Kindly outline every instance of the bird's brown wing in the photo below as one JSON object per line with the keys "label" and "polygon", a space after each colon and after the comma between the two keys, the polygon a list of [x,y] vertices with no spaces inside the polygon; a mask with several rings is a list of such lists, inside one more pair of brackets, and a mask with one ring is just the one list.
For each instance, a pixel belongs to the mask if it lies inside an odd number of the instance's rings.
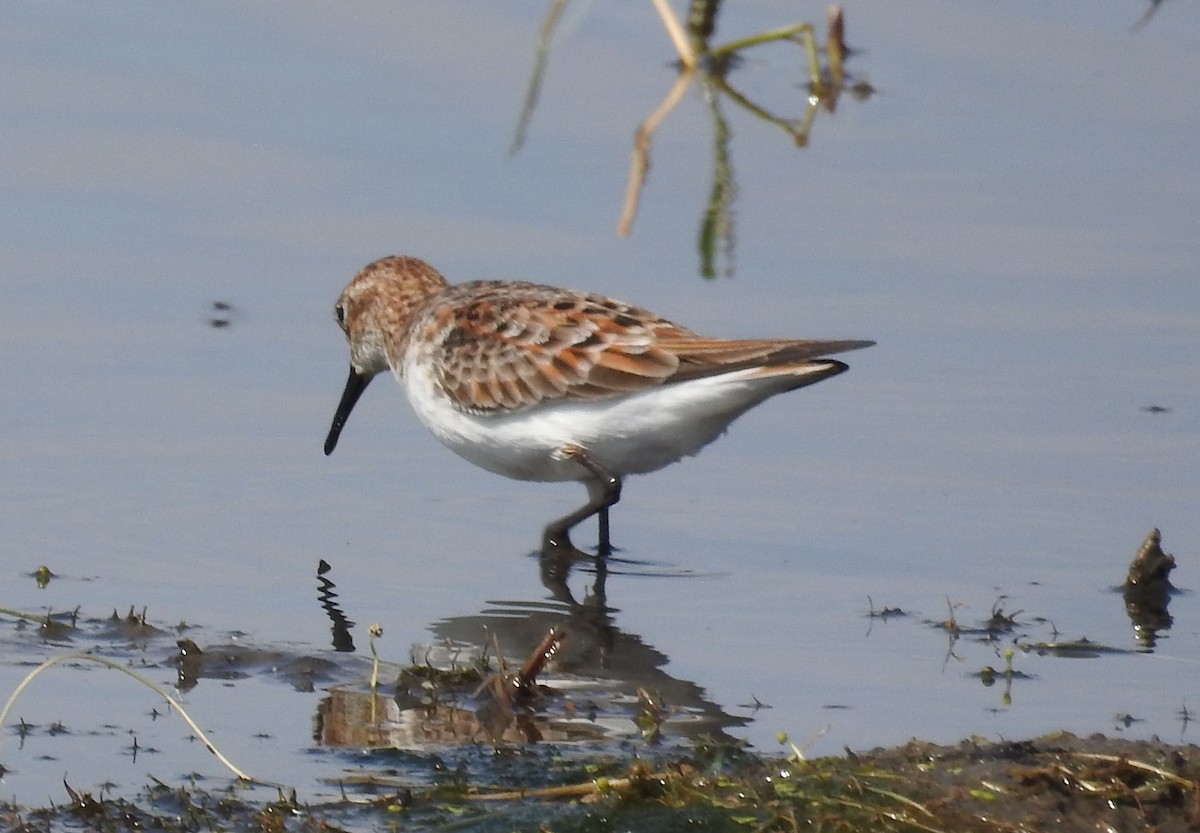
{"label": "bird's brown wing", "polygon": [[642,308],[600,296],[520,282],[475,282],[454,286],[422,319],[440,386],[460,408],[481,414],[517,409],[547,400],[606,398],[666,383],[748,367],[793,363],[871,344],[863,341],[827,341],[772,339],[727,340],[706,338]]}
{"label": "bird's brown wing", "polygon": [[661,336],[684,337],[686,331],[646,310],[603,297],[532,284],[509,282],[479,282],[457,285],[425,318],[422,326],[434,328],[432,352],[439,385],[458,406],[471,412],[484,413],[516,409],[548,400],[572,398],[586,399],[603,398],[660,384],[674,374],[681,363],[674,353],[660,344]]}

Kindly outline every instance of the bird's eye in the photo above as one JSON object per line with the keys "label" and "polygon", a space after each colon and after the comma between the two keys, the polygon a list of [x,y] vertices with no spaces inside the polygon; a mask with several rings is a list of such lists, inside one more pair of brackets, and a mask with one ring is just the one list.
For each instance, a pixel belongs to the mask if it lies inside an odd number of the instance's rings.
{"label": "bird's eye", "polygon": [[345,324],[345,307],[340,303],[335,306],[335,313],[338,324],[344,326]]}

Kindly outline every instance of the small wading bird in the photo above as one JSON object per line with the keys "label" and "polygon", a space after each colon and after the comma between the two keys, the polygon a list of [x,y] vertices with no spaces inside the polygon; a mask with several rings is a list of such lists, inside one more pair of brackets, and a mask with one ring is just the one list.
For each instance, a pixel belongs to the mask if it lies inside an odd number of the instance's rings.
{"label": "small wading bird", "polygon": [[848,365],[824,356],[874,344],[864,340],[720,339],[705,337],[638,307],[602,296],[520,281],[478,281],[452,285],[427,263],[411,257],[388,257],[370,264],[350,280],[334,309],[350,347],[350,373],[323,450],[330,455],[353,407],[374,375],[391,369],[421,421],[451,450],[482,468],[514,479],[538,481],[583,481],[590,497],[584,506],[548,524],[543,535],[543,552],[572,551],[569,531],[584,519],[599,515],[599,552],[610,552],[608,509],[619,500],[623,476],[654,471],[700,450],[721,435],[736,417],[775,394],[800,388],[843,372]]}

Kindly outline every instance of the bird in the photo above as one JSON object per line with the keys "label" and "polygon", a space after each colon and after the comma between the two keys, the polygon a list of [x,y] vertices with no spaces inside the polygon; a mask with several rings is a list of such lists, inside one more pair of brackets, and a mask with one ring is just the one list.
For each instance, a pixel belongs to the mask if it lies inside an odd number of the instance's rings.
{"label": "bird", "polygon": [[844,372],[849,366],[827,355],[872,346],[874,341],[776,338],[727,339],[706,337],[643,308],[601,295],[518,280],[479,280],[451,285],[434,267],[415,257],[389,256],[370,263],[354,276],[335,303],[335,315],[350,348],[350,372],[324,445],[325,455],[333,453],[350,413],[373,377],[390,369],[421,422],[448,448],[480,468],[521,481],[582,481],[589,495],[585,505],[548,523],[542,534],[542,553],[579,552],[570,541],[571,530],[585,519],[598,516],[598,556],[612,553],[608,510],[619,501],[625,476],[655,471],[697,452],[719,437],[737,417],[774,395],[804,387]]}

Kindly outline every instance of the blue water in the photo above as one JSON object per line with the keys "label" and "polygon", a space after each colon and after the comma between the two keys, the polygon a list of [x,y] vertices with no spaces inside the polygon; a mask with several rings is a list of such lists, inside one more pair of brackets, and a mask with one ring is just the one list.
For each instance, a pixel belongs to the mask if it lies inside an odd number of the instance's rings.
{"label": "blue water", "polygon": [[[473,622],[500,601],[521,610],[546,599],[532,553],[542,524],[582,500],[579,486],[517,484],[474,469],[439,446],[410,415],[399,389],[380,381],[365,395],[332,458],[320,453],[348,360],[330,309],[342,285],[364,263],[391,252],[421,255],[453,279],[517,277],[595,290],[640,303],[710,334],[877,338],[838,379],[763,405],[698,458],[630,483],[613,515],[614,540],[633,564],[607,581],[615,628],[668,659],[662,671],[749,725],[729,730],[769,750],[779,729],[799,741],[828,727],[813,755],[921,738],[1022,737],[1056,729],[1112,732],[1125,712],[1143,720],[1119,732],[1195,740],[1177,712],[1194,704],[1200,609],[1192,592],[1171,601],[1176,623],[1154,652],[1079,661],[1019,654],[1011,704],[971,675],[1002,662],[996,647],[936,630],[951,602],[964,625],[986,619],[1000,596],[1034,638],[1090,639],[1135,648],[1121,598],[1111,590],[1152,526],[1179,560],[1175,583],[1194,590],[1200,484],[1200,119],[1192,88],[1200,72],[1200,15],[1191,3],[1165,3],[1145,29],[1129,31],[1146,6],[1117,0],[1092,4],[870,3],[847,10],[852,69],[879,91],[817,116],[807,148],[726,101],[737,189],[732,277],[701,280],[695,241],[712,171],[710,118],[694,90],[659,129],[638,222],[627,240],[615,235],[634,129],[671,85],[671,46],[647,3],[573,6],[556,43],[525,148],[508,156],[542,10],[485,4],[359,3],[7,4],[0,12],[0,255],[6,316],[0,339],[0,527],[4,533],[0,605],[36,611],[80,608],[94,617],[135,605],[164,628],[186,620],[215,641],[236,630],[255,642],[327,651],[330,627],[315,599],[317,561],[333,563],[341,602],[355,622],[384,624],[384,650],[399,662],[447,622]],[[283,751],[308,749],[303,695],[257,682],[205,689],[206,722],[245,742],[255,715]],[[746,93],[792,118],[804,112],[798,51],[777,45],[753,54],[732,78]],[[39,803],[55,793],[62,766],[38,764],[36,738],[17,753],[9,728],[0,737],[3,794]],[[88,703],[80,728],[130,694],[120,683],[96,686],[63,671],[29,710]],[[718,41],[824,12],[769,1],[725,10]],[[153,772],[220,771],[182,745]],[[111,774],[111,752],[78,750],[75,772]],[[867,598],[913,615],[872,623]],[[42,563],[63,577],[41,591],[27,574]],[[0,691],[10,691],[26,670],[2,661]],[[59,650],[13,637],[39,658]],[[117,781],[139,784],[144,760]]]}

